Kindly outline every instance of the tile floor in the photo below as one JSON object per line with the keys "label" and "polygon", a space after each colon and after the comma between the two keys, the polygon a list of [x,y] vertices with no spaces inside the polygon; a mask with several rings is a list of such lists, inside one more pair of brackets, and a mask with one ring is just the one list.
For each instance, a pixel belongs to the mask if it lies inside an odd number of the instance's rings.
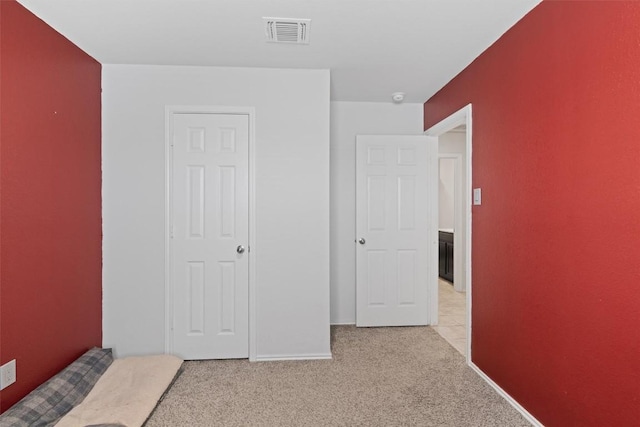
{"label": "tile floor", "polygon": [[465,320],[466,314],[466,293],[455,291],[452,284],[439,278],[439,314],[438,325],[433,327],[441,336],[462,354],[466,356],[466,324]]}

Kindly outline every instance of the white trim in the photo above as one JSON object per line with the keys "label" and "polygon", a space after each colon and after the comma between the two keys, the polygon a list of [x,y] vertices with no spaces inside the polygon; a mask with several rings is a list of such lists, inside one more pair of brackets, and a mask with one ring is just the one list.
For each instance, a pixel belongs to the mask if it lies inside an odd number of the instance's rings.
{"label": "white trim", "polygon": [[172,121],[174,110],[166,105],[165,110],[165,281],[165,311],[164,350],[165,354],[173,354],[173,335],[171,332],[173,328],[173,290],[171,284],[171,224],[172,212],[170,200],[170,195],[172,162],[173,119]]}
{"label": "white trim", "polygon": [[248,357],[250,361],[256,361],[257,357],[256,284],[256,256],[257,252],[256,235],[255,154],[255,107],[219,106],[186,106],[173,105],[165,107],[165,259],[165,354],[173,354],[173,336],[171,332],[173,321],[173,295],[171,283],[171,229],[172,215],[170,199],[172,160],[171,152],[173,131],[172,120],[174,114],[230,114],[247,115],[249,122],[249,222],[249,249],[248,253],[249,275],[248,292],[249,290],[248,313],[249,341],[248,345],[249,351]]}
{"label": "white trim", "polygon": [[[465,249],[466,253],[465,262],[465,273],[466,306],[467,310],[466,316],[467,322],[466,334],[467,338],[467,347],[466,356],[467,364],[471,364],[472,356],[471,350],[472,312],[472,256],[471,252],[472,234],[472,202],[471,198],[472,180],[472,104],[467,105],[425,131],[425,134],[431,136],[439,136],[462,124],[466,124],[466,181],[463,187],[465,212],[466,230],[466,240]],[[431,290],[432,304],[432,313],[437,313],[438,291],[437,287]],[[434,312],[433,308],[433,304],[437,305]],[[437,324],[437,317],[435,321]]]}
{"label": "white trim", "polygon": [[273,361],[281,361],[304,360],[332,360],[332,353],[322,353],[320,354],[312,354],[290,355],[269,355],[257,356],[256,361],[262,362]]}
{"label": "white trim", "polygon": [[256,261],[258,249],[257,242],[256,191],[256,166],[255,156],[256,152],[255,145],[256,138],[255,117],[255,107],[247,107],[246,110],[249,116],[249,361],[257,361],[257,278]]}
{"label": "white trim", "polygon": [[469,366],[502,397],[515,409],[529,422],[536,427],[544,427],[544,425],[539,421],[503,389],[496,383],[487,375],[476,365],[470,361]]}
{"label": "white trim", "polygon": [[349,322],[336,322],[330,323],[330,326],[354,326],[356,325],[355,321],[351,321]]}
{"label": "white trim", "polygon": [[461,125],[466,124],[467,134],[471,129],[468,122],[471,116],[471,104],[469,104],[462,108],[436,124],[429,128],[424,133],[429,136],[438,136],[447,132]]}

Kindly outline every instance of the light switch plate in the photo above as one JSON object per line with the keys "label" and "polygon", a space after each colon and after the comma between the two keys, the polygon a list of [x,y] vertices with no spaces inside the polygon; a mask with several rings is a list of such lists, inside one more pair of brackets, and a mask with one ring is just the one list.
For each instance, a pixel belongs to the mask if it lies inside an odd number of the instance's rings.
{"label": "light switch plate", "polygon": [[476,205],[481,205],[482,203],[482,201],[481,188],[477,188],[473,189],[473,204]]}

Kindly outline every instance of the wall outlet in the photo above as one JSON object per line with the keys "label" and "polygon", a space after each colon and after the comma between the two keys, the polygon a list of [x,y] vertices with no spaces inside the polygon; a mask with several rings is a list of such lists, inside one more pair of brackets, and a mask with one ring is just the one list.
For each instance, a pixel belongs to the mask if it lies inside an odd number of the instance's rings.
{"label": "wall outlet", "polygon": [[0,367],[0,390],[1,390],[16,382],[16,361],[15,359],[8,362]]}

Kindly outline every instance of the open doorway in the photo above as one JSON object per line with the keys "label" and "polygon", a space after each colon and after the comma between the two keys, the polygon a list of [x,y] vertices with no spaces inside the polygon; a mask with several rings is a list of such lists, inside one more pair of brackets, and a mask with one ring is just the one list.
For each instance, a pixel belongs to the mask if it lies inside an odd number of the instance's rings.
{"label": "open doorway", "polygon": [[471,357],[471,133],[471,104],[426,131],[426,135],[438,137],[439,176],[438,200],[439,258],[438,282],[436,289],[431,289],[432,303],[431,309],[434,314],[432,324],[438,333],[470,361]]}
{"label": "open doorway", "polygon": [[465,144],[466,125],[461,125],[439,136],[438,143],[438,260],[439,267],[438,276],[438,325],[433,328],[455,348],[462,354],[466,355],[466,302],[465,293],[463,243],[466,239],[462,213],[463,203],[461,199],[464,174],[463,160],[466,149]]}

